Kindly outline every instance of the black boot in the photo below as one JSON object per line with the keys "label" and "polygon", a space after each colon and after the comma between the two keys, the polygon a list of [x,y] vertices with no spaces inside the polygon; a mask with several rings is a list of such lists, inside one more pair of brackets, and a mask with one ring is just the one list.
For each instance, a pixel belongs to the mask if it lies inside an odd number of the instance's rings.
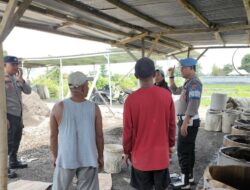
{"label": "black boot", "polygon": [[25,163],[17,160],[14,162],[10,162],[9,164],[9,168],[12,169],[20,169],[27,168],[28,167],[27,163]]}
{"label": "black boot", "polygon": [[10,169],[8,169],[8,178],[16,178],[17,176],[17,175],[14,170]]}

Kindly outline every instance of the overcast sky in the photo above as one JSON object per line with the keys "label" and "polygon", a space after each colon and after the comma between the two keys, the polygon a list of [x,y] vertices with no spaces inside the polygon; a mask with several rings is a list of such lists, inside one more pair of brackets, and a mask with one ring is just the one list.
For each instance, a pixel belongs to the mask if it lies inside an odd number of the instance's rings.
{"label": "overcast sky", "polygon": [[[24,58],[31,57],[61,56],[79,54],[83,54],[97,52],[102,52],[107,51],[111,46],[106,44],[72,38],[41,32],[33,30],[25,29],[16,27],[4,42],[4,48],[8,53],[9,55],[13,55]],[[223,67],[223,65],[232,63],[232,56],[235,50],[236,49],[218,49],[214,50],[210,50],[201,58],[199,62],[202,66],[203,72],[207,74],[211,72],[211,69],[214,64],[218,65],[219,67]],[[126,73],[133,67],[134,63],[127,63],[122,65],[112,65],[111,67],[112,73]],[[250,53],[250,49],[240,49],[236,54],[235,59],[235,63],[238,67],[242,58],[245,54]],[[170,61],[166,59],[158,63],[166,70],[169,66],[172,66],[177,63],[174,61]],[[67,72],[75,70],[72,66],[71,69],[66,69],[63,71]],[[86,71],[94,69],[92,67],[86,67]]]}

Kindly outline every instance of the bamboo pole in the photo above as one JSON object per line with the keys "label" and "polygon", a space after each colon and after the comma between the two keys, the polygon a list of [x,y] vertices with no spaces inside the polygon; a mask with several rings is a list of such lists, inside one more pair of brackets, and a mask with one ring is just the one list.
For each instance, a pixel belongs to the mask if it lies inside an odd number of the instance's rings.
{"label": "bamboo pole", "polygon": [[0,190],[7,190],[7,160],[8,156],[7,145],[7,121],[6,100],[5,86],[4,77],[4,68],[3,57],[3,53],[2,42],[0,45],[0,89]]}

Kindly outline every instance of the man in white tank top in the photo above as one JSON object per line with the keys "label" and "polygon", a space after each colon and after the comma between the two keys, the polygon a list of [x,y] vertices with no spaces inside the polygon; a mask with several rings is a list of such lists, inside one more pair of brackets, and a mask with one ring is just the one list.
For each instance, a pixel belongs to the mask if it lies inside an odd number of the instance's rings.
{"label": "man in white tank top", "polygon": [[102,116],[99,107],[92,102],[85,99],[88,93],[88,85],[87,76],[80,72],[74,72],[69,75],[68,83],[71,93],[71,98],[63,100],[55,105],[52,111],[50,119],[50,142],[52,157],[52,163],[55,168],[53,180],[53,190],[68,190],[70,187],[74,176],[77,176],[77,190],[99,190],[98,169],[103,169],[103,153],[104,143],[102,127]]}

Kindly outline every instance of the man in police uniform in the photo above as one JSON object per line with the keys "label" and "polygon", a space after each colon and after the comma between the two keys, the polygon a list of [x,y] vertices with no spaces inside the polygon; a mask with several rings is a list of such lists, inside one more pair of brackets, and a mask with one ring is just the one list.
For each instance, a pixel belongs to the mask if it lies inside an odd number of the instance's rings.
{"label": "man in police uniform", "polygon": [[5,82],[6,96],[7,109],[8,129],[8,144],[9,164],[8,177],[13,178],[17,176],[15,172],[11,169],[26,168],[28,165],[17,160],[17,154],[19,147],[22,135],[23,126],[22,117],[22,98],[21,96],[22,92],[26,94],[31,94],[31,87],[27,84],[23,78],[22,70],[18,66],[19,62],[17,57],[13,56],[5,56],[4,59]]}
{"label": "man in police uniform", "polygon": [[181,87],[176,87],[174,80],[174,72],[175,68],[169,68],[168,72],[169,74],[169,80],[170,88],[173,94],[180,94],[180,99],[176,103],[176,110],[178,118],[178,125],[177,123],[179,129],[178,136],[177,150],[179,162],[182,174],[182,180],[180,184],[174,184],[182,189],[190,189],[190,183],[194,182],[193,174],[193,170],[195,161],[195,142],[199,126],[200,126],[200,121],[198,113],[198,108],[199,108],[202,90],[202,85],[201,81],[197,78],[196,73],[196,67],[197,61],[192,58],[188,58],[180,60],[182,77],[186,79],[185,84]]}

